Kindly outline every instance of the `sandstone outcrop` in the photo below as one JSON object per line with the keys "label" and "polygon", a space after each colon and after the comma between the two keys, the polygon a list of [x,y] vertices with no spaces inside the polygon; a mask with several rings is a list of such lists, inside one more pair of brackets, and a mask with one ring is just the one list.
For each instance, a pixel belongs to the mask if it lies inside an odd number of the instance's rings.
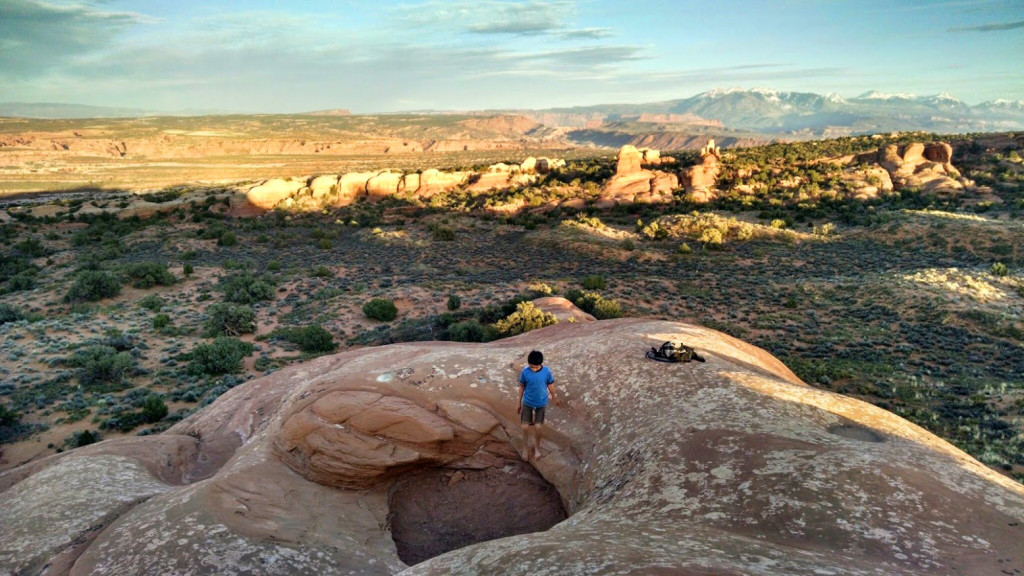
{"label": "sandstone outcrop", "polygon": [[645,158],[649,158],[653,161],[661,157],[657,150],[639,149],[629,144],[621,147],[617,157],[617,165],[616,174],[605,183],[595,205],[604,208],[618,204],[638,202],[645,203],[662,203],[671,201],[673,192],[679,184],[677,175],[655,170],[647,170],[642,168]]}
{"label": "sandstone outcrop", "polygon": [[700,149],[701,163],[684,170],[681,178],[685,188],[691,199],[697,202],[709,202],[715,198],[715,189],[721,170],[720,162],[721,158],[721,148],[715,144],[715,139],[711,139]]}
{"label": "sandstone outcrop", "polygon": [[272,179],[257,185],[248,190],[246,194],[249,203],[258,208],[264,210],[271,210],[284,200],[297,194],[299,190],[307,185],[305,180],[294,179],[290,178],[288,179]]}
{"label": "sandstone outcrop", "polygon": [[[535,574],[541,565],[550,573],[864,575],[983,574],[1024,570],[1024,487],[996,473],[921,428],[872,405],[807,386],[767,352],[706,328],[673,322],[623,319],[561,324],[490,344],[414,343],[354,350],[300,364],[232,389],[207,408],[158,435],[108,441],[47,458],[0,475],[0,567],[9,573],[94,574],[182,573]],[[546,533],[518,535],[462,548],[406,569],[388,533],[388,489],[407,474],[429,465],[451,470],[500,470],[523,444],[516,413],[517,375],[530,349],[542,349],[557,379],[563,405],[549,408],[541,457],[531,463],[558,490],[569,518]],[[666,364],[645,360],[643,350],[674,339],[698,348],[706,363]],[[493,501],[461,502],[493,517]]]}
{"label": "sandstone outcrop", "polygon": [[895,144],[888,145],[875,152],[870,152],[858,155],[854,160],[857,164],[869,164],[876,163],[887,171],[895,191],[910,188],[917,188],[925,192],[944,194],[953,194],[963,191],[965,187],[959,171],[951,163],[953,151],[951,146],[943,141],[929,144],[911,143],[901,147]]}

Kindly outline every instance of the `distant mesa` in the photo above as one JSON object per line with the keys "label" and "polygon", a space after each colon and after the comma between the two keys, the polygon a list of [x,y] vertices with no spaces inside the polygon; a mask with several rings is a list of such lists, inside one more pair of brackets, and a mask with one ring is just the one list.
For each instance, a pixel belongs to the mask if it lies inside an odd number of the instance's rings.
{"label": "distant mesa", "polygon": [[[907,420],[865,402],[807,386],[768,352],[706,327],[668,321],[622,319],[567,322],[490,343],[420,342],[356,349],[294,365],[234,388],[163,433],[105,441],[45,458],[0,474],[0,565],[5,573],[104,574],[349,574],[386,575],[535,574],[537,565],[554,574],[1014,574],[1024,569],[1024,488]],[[521,461],[523,442],[516,411],[517,379],[530,349],[542,350],[556,377],[560,405],[549,405],[540,458]],[[546,505],[569,517],[544,533],[524,533],[508,523],[525,501],[496,485],[481,493],[468,479],[478,475],[526,481],[555,492]],[[425,473],[449,486],[444,522],[470,518],[496,531],[475,546],[427,509],[395,499],[394,492]],[[706,363],[668,364],[647,360],[642,352],[669,339],[698,348]],[[432,554],[412,557],[403,552],[399,536],[439,545]]]}
{"label": "distant mesa", "polygon": [[305,113],[304,115],[317,116],[348,116],[352,115],[349,109],[329,109],[327,110],[322,110]]}

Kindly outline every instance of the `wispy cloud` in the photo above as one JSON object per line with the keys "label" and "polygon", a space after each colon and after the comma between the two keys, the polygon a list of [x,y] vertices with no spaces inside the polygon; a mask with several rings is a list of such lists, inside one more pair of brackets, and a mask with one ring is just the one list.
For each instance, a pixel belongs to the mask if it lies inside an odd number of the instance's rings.
{"label": "wispy cloud", "polygon": [[1024,21],[1018,21],[1016,22],[991,24],[972,26],[948,28],[947,32],[994,32],[1019,29],[1024,28]]}
{"label": "wispy cloud", "polygon": [[134,26],[154,20],[135,13],[106,11],[84,5],[69,5],[59,6],[35,0],[1,0],[0,5],[0,78],[17,78],[35,74],[88,53],[102,50],[109,46],[113,37]]}
{"label": "wispy cloud", "polygon": [[599,39],[609,37],[613,35],[613,31],[609,28],[584,28],[582,29],[566,30],[559,33],[560,37],[568,39]]}
{"label": "wispy cloud", "polygon": [[478,34],[519,35],[525,36],[554,33],[566,29],[576,10],[576,2],[571,0],[542,1],[538,0],[462,0],[448,1],[432,0],[424,3],[403,5],[398,8],[399,18],[417,25],[441,27]]}

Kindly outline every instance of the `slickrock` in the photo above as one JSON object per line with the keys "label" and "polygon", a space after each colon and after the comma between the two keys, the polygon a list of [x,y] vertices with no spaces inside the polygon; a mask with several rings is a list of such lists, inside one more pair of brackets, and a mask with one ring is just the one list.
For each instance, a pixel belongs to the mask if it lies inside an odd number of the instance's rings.
{"label": "slickrock", "polygon": [[[159,435],[107,441],[0,474],[0,574],[36,572],[49,563],[52,574],[524,574],[641,574],[877,575],[998,574],[1024,569],[1024,487],[996,473],[944,441],[893,414],[860,401],[809,387],[766,351],[707,328],[677,322],[623,319],[594,322],[567,322],[488,344],[422,342],[353,350],[296,365],[232,389],[207,408]],[[515,407],[519,373],[531,349],[542,350],[554,374],[562,405],[549,406],[541,456],[530,463],[556,488],[570,517],[546,532],[511,536],[458,549],[407,569],[390,538],[388,493],[403,478],[433,466],[449,471],[457,494],[459,471],[500,470],[523,444]],[[666,364],[645,359],[644,352],[670,339],[698,348],[706,363]],[[494,503],[476,498],[460,504],[494,518]]]}
{"label": "slickrock", "polygon": [[305,180],[293,179],[272,179],[255,186],[250,189],[246,194],[248,201],[253,205],[262,210],[271,210],[284,200],[297,194],[299,190],[305,186]]}

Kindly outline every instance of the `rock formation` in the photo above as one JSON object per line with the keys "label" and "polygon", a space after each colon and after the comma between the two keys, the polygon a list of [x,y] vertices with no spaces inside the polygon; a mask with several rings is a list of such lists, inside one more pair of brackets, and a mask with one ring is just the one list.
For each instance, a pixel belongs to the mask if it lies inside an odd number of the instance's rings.
{"label": "rock formation", "polygon": [[678,177],[674,174],[653,170],[646,170],[641,167],[645,158],[656,159],[661,155],[655,150],[640,150],[630,144],[621,147],[617,157],[617,167],[616,174],[606,182],[596,203],[597,207],[609,207],[617,204],[638,202],[651,203],[668,202],[672,200],[672,193],[678,186]]}
{"label": "rock formation", "polygon": [[694,201],[701,202],[708,202],[715,197],[714,192],[721,169],[720,165],[721,155],[720,147],[716,145],[714,139],[710,139],[706,145],[700,149],[701,163],[684,170],[682,179],[686,190]]}
{"label": "rock formation", "polygon": [[856,156],[853,161],[857,164],[867,164],[876,163],[887,171],[895,191],[910,188],[917,188],[923,191],[942,194],[951,194],[963,191],[964,187],[960,173],[951,162],[953,151],[951,146],[943,141],[926,145],[921,143],[912,143],[901,147],[895,144],[888,145],[875,152],[870,152]]}
{"label": "rock formation", "polygon": [[[934,435],[890,413],[857,400],[811,388],[765,351],[706,328],[673,322],[623,319],[558,325],[488,344],[414,343],[354,350],[296,365],[228,391],[213,404],[159,435],[111,440],[50,457],[0,474],[0,572],[64,574],[394,574],[406,568],[389,536],[389,487],[422,467],[501,472],[522,445],[515,405],[518,373],[530,349],[542,349],[557,379],[563,405],[551,407],[541,457],[531,463],[558,491],[570,518],[545,533],[518,535],[459,549],[408,568],[402,574],[536,574],[540,565],[549,573],[855,575],[994,574],[1024,571],[1024,487],[992,471]],[[644,350],[673,339],[698,348],[707,363],[665,364],[644,359]],[[459,503],[494,517],[495,503],[484,500]]]}

